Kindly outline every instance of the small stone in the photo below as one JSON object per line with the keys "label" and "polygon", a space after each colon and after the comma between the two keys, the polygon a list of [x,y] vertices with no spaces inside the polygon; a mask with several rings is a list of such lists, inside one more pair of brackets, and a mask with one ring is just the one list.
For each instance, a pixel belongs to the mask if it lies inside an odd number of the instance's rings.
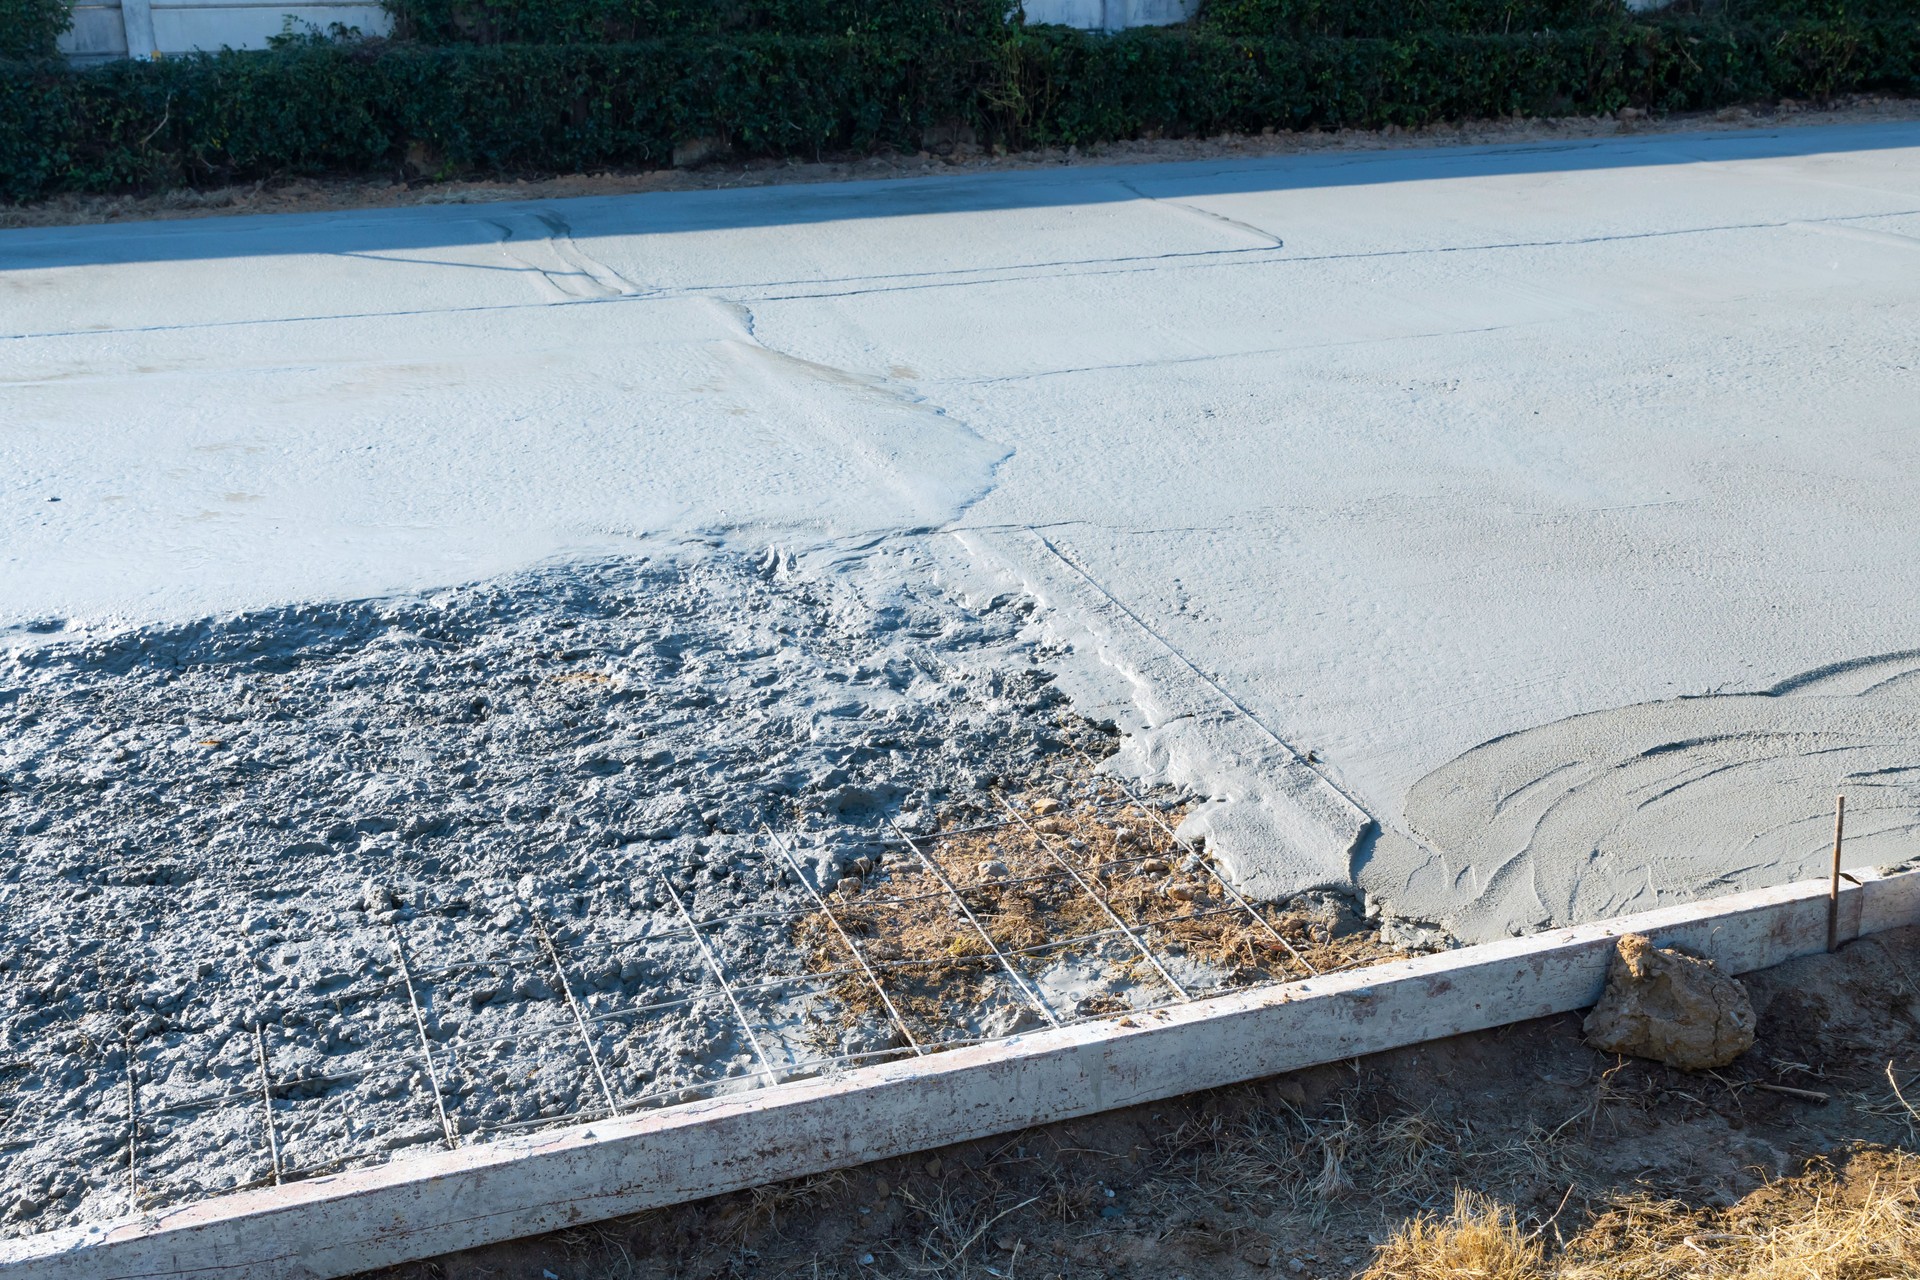
{"label": "small stone", "polygon": [[1199,890],[1197,885],[1185,882],[1175,882],[1168,884],[1165,888],[1166,895],[1178,901],[1190,902],[1197,897]]}
{"label": "small stone", "polygon": [[1009,873],[1006,864],[998,860],[990,860],[980,865],[979,872],[982,879],[991,880],[1001,880],[1006,878]]}
{"label": "small stone", "polygon": [[1167,875],[1171,869],[1169,863],[1163,859],[1154,857],[1146,859],[1139,864],[1140,873],[1146,875]]}
{"label": "small stone", "polygon": [[927,1176],[934,1178],[939,1178],[943,1172],[944,1166],[943,1160],[938,1155],[927,1161],[924,1166]]}
{"label": "small stone", "polygon": [[1299,1258],[1293,1258],[1289,1260],[1287,1265],[1290,1272],[1297,1274],[1303,1273],[1306,1269],[1306,1264]]}
{"label": "small stone", "polygon": [[1687,1071],[1727,1066],[1754,1044],[1755,1014],[1745,987],[1707,962],[1671,949],[1656,948],[1646,936],[1631,934],[1620,937],[1602,998],[1582,1023],[1587,1043],[1600,1051],[1646,1058]]}
{"label": "small stone", "polygon": [[1034,802],[1032,807],[1035,814],[1042,816],[1047,816],[1059,812],[1062,807],[1061,803],[1057,800],[1049,798],[1045,798]]}
{"label": "small stone", "polygon": [[862,891],[863,884],[861,878],[857,876],[849,876],[839,880],[836,890],[841,896],[849,897],[856,896]]}

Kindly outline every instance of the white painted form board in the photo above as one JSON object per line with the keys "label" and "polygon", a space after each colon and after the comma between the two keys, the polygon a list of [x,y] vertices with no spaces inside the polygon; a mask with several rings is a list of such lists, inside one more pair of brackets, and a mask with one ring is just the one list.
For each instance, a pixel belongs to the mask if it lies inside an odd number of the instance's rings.
{"label": "white painted form board", "polygon": [[[158,1214],[0,1243],[0,1274],[34,1280],[129,1280],[133,1277],[258,1278],[331,1277],[956,1142],[1132,1105],[1591,1005],[1598,997],[1616,938],[1632,931],[1709,958],[1736,974],[1819,952],[1827,946],[1827,884],[1801,883],[1209,999],[1152,1014],[1050,1030],[910,1061],[477,1146],[210,1200]],[[1920,872],[1902,872],[1842,888],[1839,935],[1843,941],[1920,921]]]}

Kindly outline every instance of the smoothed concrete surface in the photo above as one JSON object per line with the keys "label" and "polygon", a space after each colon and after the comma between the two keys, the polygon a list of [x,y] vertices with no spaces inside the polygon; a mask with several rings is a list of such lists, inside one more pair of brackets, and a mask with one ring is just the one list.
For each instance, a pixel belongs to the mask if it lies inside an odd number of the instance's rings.
{"label": "smoothed concrete surface", "polygon": [[[1826,841],[1807,814],[1757,813],[1739,785],[1696,790],[1685,820],[1616,843],[1496,837],[1468,753],[1491,739],[1685,695],[1764,693],[1802,673],[1915,649],[1920,554],[1920,126],[1899,125],[980,175],[918,181],[0,233],[0,626],[171,620],[292,600],[407,590],[678,532],[785,541],[964,529],[995,537],[1035,527],[1159,642],[1379,823],[1374,835],[1304,860],[1472,938],[1793,878]],[[1911,700],[1880,699],[1867,753],[1808,754],[1794,784],[1811,804],[1911,763],[1920,732]],[[1796,833],[1726,860],[1674,847],[1712,822]],[[1903,828],[1904,792],[1885,788],[1887,829]],[[1605,891],[1575,891],[1601,865]]]}

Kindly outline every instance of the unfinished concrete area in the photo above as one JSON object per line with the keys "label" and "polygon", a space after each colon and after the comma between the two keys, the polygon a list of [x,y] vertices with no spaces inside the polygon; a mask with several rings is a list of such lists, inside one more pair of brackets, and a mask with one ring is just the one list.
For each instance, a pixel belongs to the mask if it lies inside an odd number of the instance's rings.
{"label": "unfinished concrete area", "polygon": [[[1889,125],[990,174],[880,183],[0,232],[0,807],[7,1232],[19,1235],[492,1137],[1301,978],[1354,961],[1508,937],[1802,879],[1824,865],[1835,791],[1850,795],[1850,867],[1891,866],[1913,856],[1920,474],[1920,126]],[[938,961],[937,982],[889,985],[894,969]]]}

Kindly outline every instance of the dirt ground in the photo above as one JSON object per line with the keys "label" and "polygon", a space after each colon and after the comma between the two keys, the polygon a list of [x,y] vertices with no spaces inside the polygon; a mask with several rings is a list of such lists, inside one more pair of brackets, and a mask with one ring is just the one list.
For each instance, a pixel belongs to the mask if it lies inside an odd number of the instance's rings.
{"label": "dirt ground", "polygon": [[1711,130],[1862,124],[1920,120],[1920,100],[1854,95],[1818,104],[1792,101],[1655,117],[1628,109],[1614,116],[1459,121],[1415,129],[1280,131],[1199,139],[1142,139],[1082,148],[1049,148],[999,155],[962,142],[935,153],[830,156],[816,161],[716,158],[697,167],[565,174],[534,174],[434,182],[407,171],[381,176],[272,178],[248,184],[137,195],[65,195],[29,205],[0,204],[0,229],[247,214],[314,212],[421,205],[477,203],[858,180],[906,179],[956,173],[1042,169],[1078,164],[1129,164],[1238,157],[1564,140]]}
{"label": "dirt ground", "polygon": [[484,1277],[767,1277],[1149,1277],[1356,1276],[1374,1263],[1378,1245],[1424,1213],[1447,1213],[1461,1187],[1512,1208],[1520,1226],[1548,1247],[1645,1204],[1703,1215],[1768,1197],[1780,1179],[1825,1169],[1876,1171],[1920,1139],[1920,1120],[1902,1101],[1920,1064],[1920,929],[1904,929],[1746,978],[1760,1016],[1758,1044],[1728,1069],[1694,1074],[1599,1054],[1581,1043],[1578,1014],[1551,1018],[636,1216],[629,1219],[459,1254],[380,1273],[389,1280],[480,1280]]}

